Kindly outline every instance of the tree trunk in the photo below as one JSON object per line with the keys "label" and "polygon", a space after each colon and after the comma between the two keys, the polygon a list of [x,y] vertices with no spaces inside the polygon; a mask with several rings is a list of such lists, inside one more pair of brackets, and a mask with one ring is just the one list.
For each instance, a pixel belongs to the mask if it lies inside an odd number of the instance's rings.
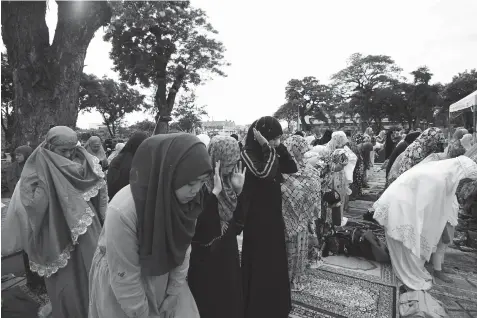
{"label": "tree trunk", "polygon": [[177,70],[174,82],[169,90],[166,99],[166,76],[159,76],[157,84],[158,88],[156,92],[155,101],[157,107],[158,105],[159,112],[156,116],[156,126],[154,131],[154,135],[159,134],[167,134],[169,131],[169,122],[172,120],[171,115],[177,93],[181,86],[185,76],[185,67],[179,66]]}
{"label": "tree trunk", "polygon": [[50,125],[64,125],[75,129],[78,112],[78,98],[80,79],[83,69],[87,48],[96,30],[101,26],[109,23],[112,12],[107,2],[79,1],[64,2],[58,0],[58,19],[53,43],[49,45],[49,37],[48,28],[45,21],[46,2],[26,2],[6,1],[2,4],[2,37],[6,47],[9,60],[13,70],[14,98],[13,106],[15,113],[14,132],[13,143],[15,147],[29,143],[38,144],[44,135],[48,132]]}

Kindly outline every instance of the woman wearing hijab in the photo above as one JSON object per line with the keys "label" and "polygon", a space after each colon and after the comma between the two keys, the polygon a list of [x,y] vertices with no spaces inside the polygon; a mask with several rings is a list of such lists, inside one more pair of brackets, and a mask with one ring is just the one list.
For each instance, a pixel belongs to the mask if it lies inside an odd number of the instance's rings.
{"label": "woman wearing hijab", "polygon": [[321,145],[325,145],[326,144],[331,140],[333,131],[328,129],[324,132],[323,136],[314,143],[313,146]]}
{"label": "woman wearing hijab", "polygon": [[477,179],[477,164],[465,155],[452,159],[430,162],[420,165],[403,173],[396,181],[392,183],[374,205],[374,219],[385,228],[387,242],[394,272],[407,287],[414,290],[429,290],[432,285],[432,277],[424,267],[424,263],[429,260],[442,237],[447,235],[445,230],[447,222],[452,223],[457,222],[458,206],[455,194],[460,180],[466,178]]}
{"label": "woman wearing hijab", "polygon": [[140,144],[133,159],[130,177],[130,184],[120,190],[110,203],[106,220],[92,264],[89,278],[91,299],[88,318],[113,317],[117,318],[138,317],[200,317],[196,305],[186,280],[189,264],[190,244],[195,232],[195,225],[197,218],[202,211],[202,196],[200,190],[212,171],[210,160],[206,147],[197,137],[189,134],[179,133],[152,136]]}
{"label": "woman wearing hijab", "polygon": [[149,136],[144,132],[139,131],[134,133],[127,142],[123,149],[119,153],[116,158],[113,159],[108,170],[107,176],[108,190],[109,198],[112,199],[116,194],[120,190],[124,187],[129,184],[129,177],[133,158],[140,144]]}
{"label": "woman wearing hijab", "polygon": [[103,170],[107,168],[108,165],[107,156],[102,144],[100,137],[96,136],[93,136],[89,138],[84,147],[88,153],[89,153],[97,158],[100,162],[103,168]]}
{"label": "woman wearing hijab", "polygon": [[353,172],[353,182],[351,186],[352,194],[352,198],[356,199],[362,195],[362,189],[364,184],[365,166],[365,161],[370,158],[365,154],[369,154],[370,150],[369,145],[370,144],[364,143],[365,139],[363,133],[358,133],[354,135],[353,140],[350,144],[351,149],[358,158],[356,165]]}
{"label": "woman wearing hijab", "polygon": [[427,129],[410,145],[397,157],[389,172],[387,180],[387,187],[402,174],[420,162],[433,152],[442,152],[444,140],[444,136],[441,130],[435,127],[432,127]]}
{"label": "woman wearing hijab", "polygon": [[108,164],[111,164],[111,162],[120,152],[124,147],[126,145],[123,143],[117,143],[115,147],[115,149],[108,158]]}
{"label": "woman wearing hijab", "polygon": [[16,148],[14,152],[15,160],[8,168],[6,175],[7,183],[9,190],[12,194],[19,180],[24,167],[25,163],[33,151],[34,150],[30,147],[26,145]]}
{"label": "woman wearing hijab", "polygon": [[386,178],[388,177],[389,173],[390,170],[398,156],[411,144],[419,137],[421,133],[419,132],[410,132],[406,137],[404,141],[404,142],[399,143],[393,151],[390,157],[389,158],[388,163],[386,167]]}
{"label": "woman wearing hijab", "polygon": [[280,138],[283,133],[280,123],[274,117],[266,116],[257,120],[250,126],[241,156],[247,170],[243,191],[239,199],[237,222],[243,224],[242,270],[245,313],[245,317],[266,317],[287,318],[291,308],[291,300],[285,239],[285,226],[282,214],[281,183],[283,180],[282,173],[288,174],[297,172],[296,164],[284,145],[280,144]]}
{"label": "woman wearing hijab", "polygon": [[192,248],[188,276],[188,283],[202,318],[243,317],[244,307],[243,303],[241,274],[237,236],[237,228],[233,216],[237,207],[238,197],[242,191],[245,175],[241,168],[240,157],[240,150],[237,142],[233,137],[216,136],[211,139],[208,150],[215,172],[208,179],[202,190],[204,197],[204,210],[197,220],[196,231],[191,244]]}
{"label": "woman wearing hijab", "polygon": [[[101,229],[101,220],[104,219],[107,206],[107,197],[106,184],[98,159],[92,156],[83,147],[77,147],[77,134],[71,129],[64,126],[58,126],[49,130],[45,141],[34,151],[25,164],[22,174],[11,201],[8,213],[13,217],[5,224],[20,237],[20,241],[29,257],[30,269],[44,277],[48,294],[52,307],[53,317],[88,317],[88,273]],[[8,235],[5,230],[1,235]]]}
{"label": "woman wearing hijab", "polygon": [[466,150],[466,151],[468,150],[472,147],[473,143],[473,136],[470,134],[465,134],[461,139],[460,141],[462,145]]}
{"label": "woman wearing hijab", "polygon": [[321,208],[321,180],[319,171],[304,161],[304,154],[308,151],[310,147],[305,138],[296,135],[288,138],[284,143],[287,149],[294,159],[298,168],[298,172],[288,175],[284,175],[284,181],[281,186],[282,194],[282,207],[286,230],[285,234],[288,258],[288,272],[292,290],[302,290],[302,283],[301,278],[307,265],[308,255],[308,238],[309,232],[308,227],[310,222],[320,218]]}
{"label": "woman wearing hijab", "polygon": [[386,134],[386,138],[384,147],[385,153],[385,160],[388,160],[392,153],[396,145],[397,144],[393,141],[393,137],[394,131],[392,130],[388,130]]}

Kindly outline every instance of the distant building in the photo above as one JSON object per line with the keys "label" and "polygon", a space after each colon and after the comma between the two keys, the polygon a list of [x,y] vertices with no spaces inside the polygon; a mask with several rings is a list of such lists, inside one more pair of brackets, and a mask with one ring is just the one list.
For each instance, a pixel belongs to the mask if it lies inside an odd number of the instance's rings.
{"label": "distant building", "polygon": [[230,135],[237,132],[237,126],[236,126],[234,121],[230,121],[227,120],[223,121],[206,121],[202,122],[202,131],[205,133],[209,134]]}
{"label": "distant building", "polygon": [[98,129],[107,128],[103,123],[88,123],[88,129]]}

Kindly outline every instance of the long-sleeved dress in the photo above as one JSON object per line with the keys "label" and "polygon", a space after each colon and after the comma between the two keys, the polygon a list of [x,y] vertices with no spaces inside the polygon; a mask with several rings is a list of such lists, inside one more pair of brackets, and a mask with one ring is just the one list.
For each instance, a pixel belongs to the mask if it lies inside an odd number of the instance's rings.
{"label": "long-sleeved dress", "polygon": [[262,153],[247,153],[245,149],[242,156],[247,157],[245,164],[248,168],[246,175],[243,191],[239,199],[237,222],[244,224],[242,254],[242,269],[245,312],[245,318],[265,317],[284,318],[288,317],[291,307],[291,294],[288,273],[288,264],[285,237],[285,226],[282,211],[281,184],[282,178],[281,173],[294,173],[298,170],[294,161],[288,152],[285,146],[281,145],[274,149],[267,145],[261,147]]}
{"label": "long-sleeved dress", "polygon": [[183,264],[177,267],[170,272],[160,276],[143,276],[139,262],[137,230],[137,216],[130,186],[126,186],[118,192],[108,207],[108,215],[98,243],[98,247],[94,256],[89,277],[90,295],[89,318],[124,318],[128,317],[149,318],[153,317],[160,318],[159,309],[167,294],[172,295],[179,295],[175,316],[179,317],[198,318],[199,314],[196,305],[186,281],[189,264],[190,246],[187,252]]}
{"label": "long-sleeved dress", "polygon": [[243,296],[240,265],[237,238],[237,227],[233,218],[230,222],[226,231],[222,236],[217,197],[208,191],[204,185],[204,209],[197,221],[196,232],[191,244],[192,248],[188,278],[190,288],[198,307],[201,318],[220,318],[224,317],[233,318],[239,318],[244,317]]}

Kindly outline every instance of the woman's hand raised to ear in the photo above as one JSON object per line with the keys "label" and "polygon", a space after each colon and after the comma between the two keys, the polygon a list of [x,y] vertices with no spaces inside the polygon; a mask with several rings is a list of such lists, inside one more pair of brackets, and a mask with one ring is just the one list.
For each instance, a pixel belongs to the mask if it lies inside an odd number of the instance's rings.
{"label": "woman's hand raised to ear", "polygon": [[255,139],[262,147],[264,144],[268,144],[268,142],[266,138],[261,134],[261,132],[254,128],[253,127],[253,131]]}
{"label": "woman's hand raised to ear", "polygon": [[214,173],[214,187],[212,193],[216,196],[218,196],[222,191],[222,181],[220,175],[220,160],[216,162]]}
{"label": "woman's hand raised to ear", "polygon": [[245,179],[246,169],[246,167],[242,169],[242,162],[240,161],[237,166],[235,166],[231,179],[231,181],[233,188],[237,195],[239,195],[242,191]]}

